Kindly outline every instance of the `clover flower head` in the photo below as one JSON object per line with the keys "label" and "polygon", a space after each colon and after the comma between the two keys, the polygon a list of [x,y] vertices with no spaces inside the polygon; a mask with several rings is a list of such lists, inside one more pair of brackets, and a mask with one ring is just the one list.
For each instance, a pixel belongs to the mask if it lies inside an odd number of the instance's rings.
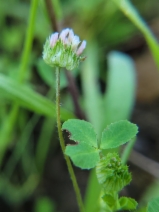
{"label": "clover flower head", "polygon": [[81,56],[81,55],[86,47],[86,41],[82,41],[82,43],[77,35],[74,35],[74,33],[72,29],[66,28],[59,34],[58,32],[53,33],[46,41],[44,45],[43,56],[44,61],[48,64],[53,67],[55,66],[62,67],[66,68],[67,70],[71,70],[77,67],[78,67],[80,61],[83,61],[85,58]]}

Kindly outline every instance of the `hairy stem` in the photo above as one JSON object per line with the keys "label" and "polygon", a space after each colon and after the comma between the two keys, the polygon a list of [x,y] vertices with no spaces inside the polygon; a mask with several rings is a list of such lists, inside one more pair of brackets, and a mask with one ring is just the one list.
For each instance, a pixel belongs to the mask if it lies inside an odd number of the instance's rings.
{"label": "hairy stem", "polygon": [[66,162],[70,176],[72,180],[73,185],[77,200],[80,212],[84,212],[84,208],[82,199],[79,187],[78,186],[77,182],[72,165],[70,160],[68,156],[64,154],[65,150],[65,144],[63,136],[61,127],[60,110],[60,69],[58,66],[56,69],[56,109],[57,123],[59,138],[60,143],[63,154],[66,161]]}
{"label": "hairy stem", "polygon": [[[75,112],[75,115],[80,119],[86,119],[85,115],[80,106],[79,101],[79,94],[78,89],[76,85],[75,80],[70,71],[65,70],[65,74],[68,81],[68,89],[72,98],[73,103]],[[53,2],[50,0],[46,0],[45,2],[48,13],[49,18],[50,18],[52,30],[59,32],[61,29],[57,21],[57,16],[56,11],[57,9],[58,13],[63,13],[60,10],[59,6],[58,8],[57,5],[58,1],[54,0]],[[56,5],[55,3],[56,1]]]}

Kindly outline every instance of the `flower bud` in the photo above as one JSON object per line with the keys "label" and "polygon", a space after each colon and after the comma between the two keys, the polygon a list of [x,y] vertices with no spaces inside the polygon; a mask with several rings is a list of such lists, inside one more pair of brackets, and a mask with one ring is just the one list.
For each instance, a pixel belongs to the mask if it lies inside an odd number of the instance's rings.
{"label": "flower bud", "polygon": [[51,35],[46,41],[44,45],[43,56],[44,61],[48,64],[53,67],[62,67],[68,69],[66,70],[71,70],[77,67],[78,67],[80,61],[83,61],[85,58],[81,56],[86,46],[86,41],[82,41],[82,43],[77,35],[74,35],[74,33],[72,29],[67,28],[63,30],[62,31],[60,34],[56,32]]}
{"label": "flower bud", "polygon": [[99,183],[103,185],[103,187],[108,193],[112,191],[120,191],[125,186],[130,183],[131,179],[131,175],[128,170],[128,168],[127,166],[122,164],[119,155],[116,153],[108,153],[106,157],[101,158],[101,159],[97,165],[96,168],[96,172]]}

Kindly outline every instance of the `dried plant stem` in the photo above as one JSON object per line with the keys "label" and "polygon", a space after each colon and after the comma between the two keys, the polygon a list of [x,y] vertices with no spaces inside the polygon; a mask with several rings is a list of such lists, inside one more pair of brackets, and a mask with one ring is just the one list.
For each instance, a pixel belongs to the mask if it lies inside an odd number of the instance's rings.
{"label": "dried plant stem", "polygon": [[57,123],[59,138],[60,143],[63,154],[66,161],[66,162],[70,176],[72,180],[73,185],[75,193],[76,193],[77,203],[78,201],[79,210],[80,212],[84,212],[84,207],[80,191],[74,172],[71,162],[68,156],[64,154],[65,150],[65,144],[63,136],[61,127],[60,110],[60,69],[58,66],[56,69],[56,109]]}

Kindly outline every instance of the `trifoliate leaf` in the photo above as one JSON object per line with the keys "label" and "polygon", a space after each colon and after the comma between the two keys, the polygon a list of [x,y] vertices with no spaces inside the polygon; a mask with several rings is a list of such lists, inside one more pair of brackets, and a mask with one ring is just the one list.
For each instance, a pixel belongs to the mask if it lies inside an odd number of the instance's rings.
{"label": "trifoliate leaf", "polygon": [[101,149],[106,149],[115,148],[127,142],[134,137],[135,137],[138,131],[138,129],[136,125],[129,122],[130,121],[125,120],[121,120],[121,121],[113,123],[107,126],[107,128],[103,131],[101,141]]}
{"label": "trifoliate leaf", "polygon": [[67,145],[65,152],[66,155],[70,156],[71,159],[75,165],[83,169],[90,169],[96,166],[97,162],[98,163],[100,159],[99,152],[99,150],[85,143],[80,143],[76,145]]}
{"label": "trifoliate leaf", "polygon": [[119,200],[119,205],[120,205],[118,209],[119,210],[135,210],[138,204],[134,199],[125,197],[121,197]]}
{"label": "trifoliate leaf", "polygon": [[159,210],[159,198],[154,198],[156,199],[151,200],[148,204],[147,212],[158,212]]}
{"label": "trifoliate leaf", "polygon": [[66,121],[62,126],[63,131],[64,129],[70,132],[70,139],[76,141],[74,142],[85,143],[87,144],[94,147],[97,147],[97,137],[93,127],[90,123],[83,120],[73,119],[69,119],[71,120]]}

